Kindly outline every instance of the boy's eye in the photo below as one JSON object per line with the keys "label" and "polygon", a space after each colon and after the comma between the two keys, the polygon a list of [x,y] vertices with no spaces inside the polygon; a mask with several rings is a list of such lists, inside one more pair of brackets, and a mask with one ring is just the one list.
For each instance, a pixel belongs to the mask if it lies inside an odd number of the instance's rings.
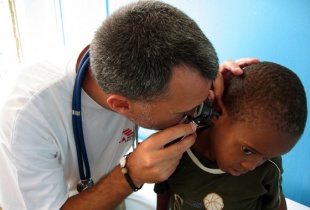
{"label": "boy's eye", "polygon": [[249,148],[243,147],[242,148],[243,152],[248,155],[249,155],[254,153],[248,149]]}

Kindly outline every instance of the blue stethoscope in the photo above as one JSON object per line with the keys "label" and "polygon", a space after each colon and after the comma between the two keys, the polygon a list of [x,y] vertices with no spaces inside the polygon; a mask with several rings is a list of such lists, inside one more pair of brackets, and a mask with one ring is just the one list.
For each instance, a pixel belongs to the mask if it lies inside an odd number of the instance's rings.
{"label": "blue stethoscope", "polygon": [[[72,113],[73,129],[76,146],[80,178],[80,180],[77,185],[78,192],[81,192],[92,186],[94,183],[92,179],[85,145],[83,131],[82,123],[81,102],[81,94],[83,78],[90,64],[89,49],[84,55],[79,65],[76,77],[73,91],[72,106]],[[85,171],[83,170],[85,166]]]}
{"label": "blue stethoscope", "polygon": [[[85,145],[83,131],[82,123],[81,100],[81,94],[83,78],[85,74],[89,67],[90,63],[89,50],[83,55],[83,56],[78,67],[77,73],[76,77],[73,91],[72,106],[72,115],[73,129],[76,146],[77,155],[79,170],[80,180],[77,184],[77,192],[81,192],[94,185],[91,175],[90,168]],[[134,139],[132,145],[133,149],[137,147],[138,143],[138,127],[139,126],[135,125],[134,134]]]}

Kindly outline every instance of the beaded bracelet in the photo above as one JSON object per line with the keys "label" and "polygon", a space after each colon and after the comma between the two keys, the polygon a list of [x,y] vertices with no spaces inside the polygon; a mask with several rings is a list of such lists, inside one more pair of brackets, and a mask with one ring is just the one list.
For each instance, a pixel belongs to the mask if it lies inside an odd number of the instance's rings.
{"label": "beaded bracelet", "polygon": [[128,169],[126,167],[126,159],[129,154],[124,156],[123,156],[120,161],[121,170],[125,177],[125,178],[127,181],[129,185],[133,190],[135,192],[141,189],[143,185],[139,186],[141,187],[136,187],[132,181],[128,173]]}

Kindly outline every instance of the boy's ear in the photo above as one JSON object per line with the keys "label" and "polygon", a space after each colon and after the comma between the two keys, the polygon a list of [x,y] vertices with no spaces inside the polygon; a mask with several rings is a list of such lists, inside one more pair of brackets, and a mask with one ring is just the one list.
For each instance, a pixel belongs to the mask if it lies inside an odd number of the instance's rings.
{"label": "boy's ear", "polygon": [[222,100],[222,99],[217,98],[214,102],[213,105],[214,112],[215,111],[217,112],[222,114],[220,115],[226,115],[226,108]]}
{"label": "boy's ear", "polygon": [[124,116],[128,116],[131,112],[132,111],[131,102],[129,99],[121,95],[113,94],[108,97],[107,102],[111,109],[116,112]]}

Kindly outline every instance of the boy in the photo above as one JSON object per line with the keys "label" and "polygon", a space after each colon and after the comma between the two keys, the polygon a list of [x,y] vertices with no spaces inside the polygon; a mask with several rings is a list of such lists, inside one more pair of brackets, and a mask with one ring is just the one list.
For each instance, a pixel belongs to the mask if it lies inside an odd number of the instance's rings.
{"label": "boy", "polygon": [[155,190],[158,194],[157,209],[168,209],[170,196],[170,209],[205,209],[212,210],[223,209],[227,210],[270,209],[287,209],[281,187],[281,175],[282,171],[281,157],[292,149],[304,131],[307,115],[307,108],[305,91],[300,79],[290,70],[280,65],[269,62],[262,62],[245,68],[243,75],[232,79],[226,89],[222,101],[218,101],[218,106],[221,110],[221,116],[211,118],[212,124],[208,129],[197,131],[198,135],[196,142],[183,156],[177,169],[167,181],[155,186]]}

